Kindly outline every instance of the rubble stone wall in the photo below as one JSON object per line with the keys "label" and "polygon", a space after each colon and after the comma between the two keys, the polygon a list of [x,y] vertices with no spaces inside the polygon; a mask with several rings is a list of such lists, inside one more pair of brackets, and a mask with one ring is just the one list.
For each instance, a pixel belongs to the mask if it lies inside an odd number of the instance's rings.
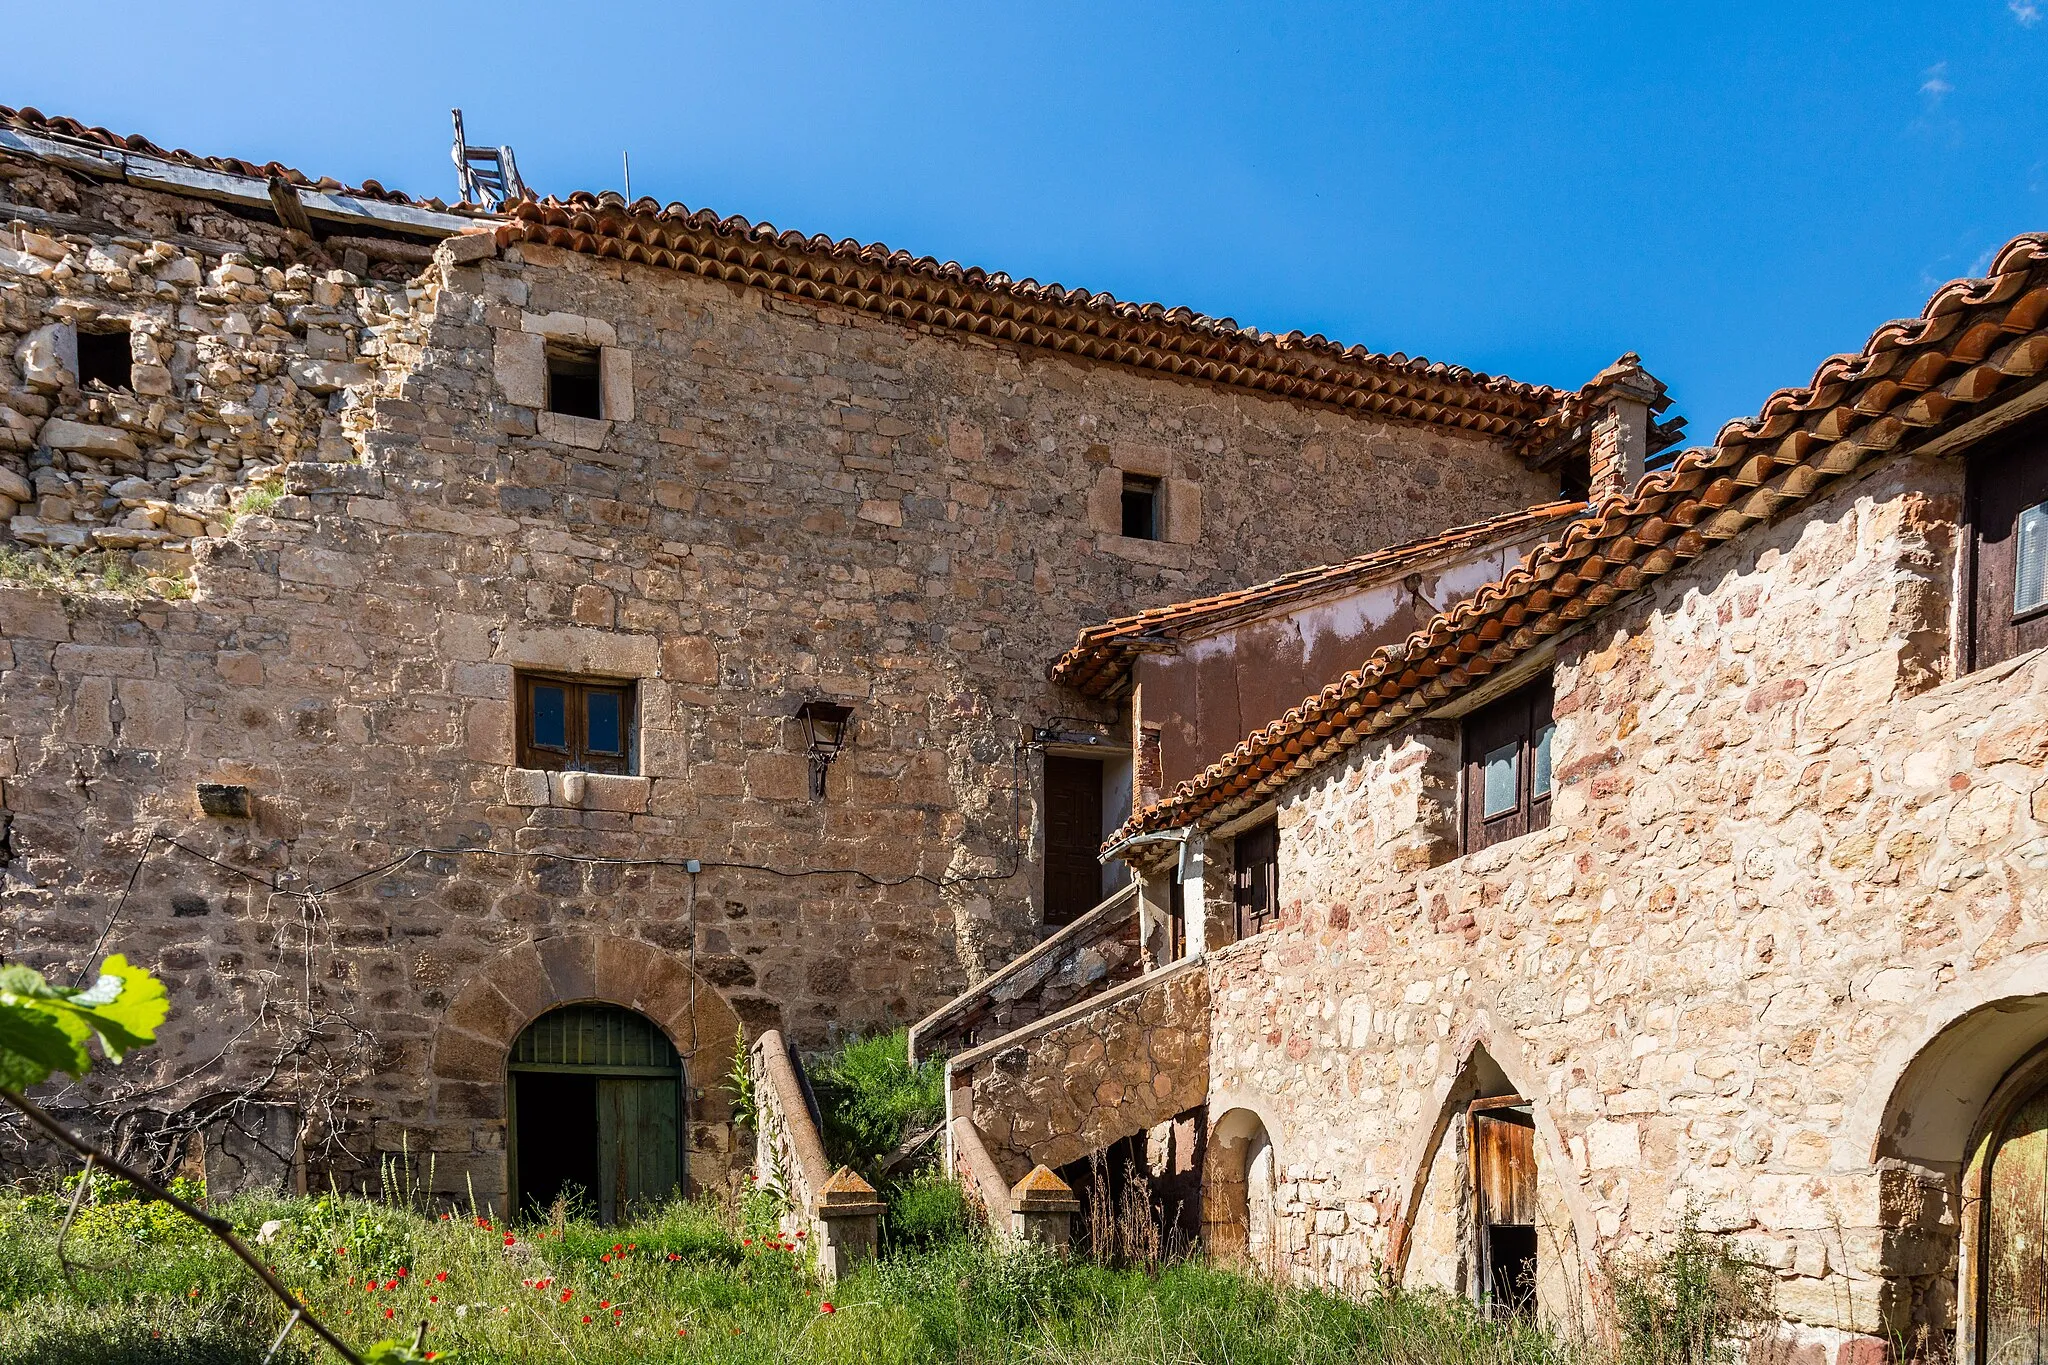
{"label": "rubble stone wall", "polygon": [[1192,960],[1105,993],[954,1059],[950,1074],[956,1096],[966,1091],[975,1122],[1006,1179],[1014,1183],[1037,1164],[1060,1168],[1193,1110],[1206,1100],[1209,1041],[1208,979],[1198,962]]}
{"label": "rubble stone wall", "polygon": [[[179,1007],[159,1047],[63,1099],[140,1105],[171,1125],[282,1090],[367,1169],[403,1125],[485,1192],[502,1161],[503,1095],[472,1043],[461,1084],[429,1085],[430,1058],[454,998],[484,967],[532,940],[573,931],[644,944],[758,1028],[777,1025],[806,1047],[841,1031],[918,1017],[1037,934],[1037,764],[1025,728],[1078,707],[1044,681],[1044,666],[1085,622],[1254,580],[1542,498],[1545,484],[1494,444],[907,327],[644,266],[460,237],[421,266],[416,245],[315,243],[210,205],[3,161],[5,195],[43,215],[0,241],[1,405],[15,546],[102,545],[160,580],[138,598],[0,585],[0,856],[8,958],[71,970],[104,945],[161,970]],[[626,680],[637,685],[638,773],[562,776],[515,766],[513,683],[522,667]],[[85,393],[40,369],[51,325],[133,319],[137,395]],[[1163,471],[1179,509],[1174,542],[1129,541],[1101,530],[1097,495],[1123,463]],[[533,362],[549,339],[602,347],[606,419],[541,412]],[[855,707],[853,735],[815,801],[796,703],[823,695]],[[202,816],[198,783],[244,784],[254,796],[249,818]],[[681,1037],[698,1101],[718,1090]],[[487,1043],[524,1018],[458,1029]],[[557,998],[528,982],[484,1000]]]}
{"label": "rubble stone wall", "polygon": [[[1294,1274],[1362,1288],[1377,1265],[1410,1253],[1446,1264],[1425,1185],[1463,1075],[1491,1062],[1536,1106],[1539,1170],[1561,1240],[1601,1257],[1656,1246],[1693,1208],[1705,1229],[1735,1238],[1778,1272],[1778,1307],[1810,1347],[1839,1348],[1856,1334],[1942,1335],[1954,1323],[1957,1173],[1969,1124],[1997,1075],[2048,1035],[2048,915],[2039,868],[2048,851],[2048,659],[2036,654],[1958,678],[1950,634],[1962,472],[1959,462],[1905,457],[1882,465],[1782,524],[1717,550],[1557,648],[1554,812],[1549,829],[1433,866],[1417,866],[1413,773],[1428,770],[1427,738],[1398,731],[1282,796],[1282,927],[1213,955],[1212,1109],[1251,1095],[1273,1120]],[[1957,1030],[1975,1029],[1970,1048],[1940,1052]],[[1980,1028],[1987,1013],[2018,1024]]]}

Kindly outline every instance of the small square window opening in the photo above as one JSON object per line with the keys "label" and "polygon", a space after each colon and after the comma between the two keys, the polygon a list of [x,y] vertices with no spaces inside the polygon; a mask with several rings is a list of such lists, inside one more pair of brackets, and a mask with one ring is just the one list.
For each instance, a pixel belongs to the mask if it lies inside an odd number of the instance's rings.
{"label": "small square window opening", "polygon": [[1126,474],[1123,481],[1122,502],[1122,535],[1128,539],[1159,540],[1159,511],[1161,484],[1158,478]]}
{"label": "small square window opening", "polygon": [[548,770],[632,774],[637,766],[634,688],[630,683],[603,682],[522,674],[517,676],[518,714],[518,765]]}
{"label": "small square window opening", "polygon": [[548,410],[559,414],[596,419],[602,417],[600,352],[597,348],[550,342],[546,349]]}
{"label": "small square window opening", "polygon": [[81,331],[77,334],[78,374],[80,386],[85,387],[97,382],[109,389],[124,390],[132,388],[132,354],[129,331],[125,328],[115,331],[95,332]]}

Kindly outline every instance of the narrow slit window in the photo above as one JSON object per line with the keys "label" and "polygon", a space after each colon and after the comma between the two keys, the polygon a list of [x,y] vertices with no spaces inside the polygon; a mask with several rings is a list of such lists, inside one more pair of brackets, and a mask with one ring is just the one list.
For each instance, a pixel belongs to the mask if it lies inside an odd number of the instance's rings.
{"label": "narrow slit window", "polygon": [[521,767],[630,775],[636,768],[634,687],[630,684],[520,674],[517,678],[518,716],[518,761]]}
{"label": "narrow slit window", "polygon": [[546,348],[548,409],[558,414],[595,419],[602,417],[601,362],[598,348],[550,342]]}
{"label": "narrow slit window", "polygon": [[132,388],[132,353],[129,331],[124,328],[119,330],[95,332],[81,330],[77,335],[78,375],[81,388],[97,383],[113,390],[126,390]]}
{"label": "narrow slit window", "polygon": [[1124,476],[1122,496],[1122,535],[1128,539],[1159,540],[1159,511],[1161,484],[1160,479],[1128,474]]}

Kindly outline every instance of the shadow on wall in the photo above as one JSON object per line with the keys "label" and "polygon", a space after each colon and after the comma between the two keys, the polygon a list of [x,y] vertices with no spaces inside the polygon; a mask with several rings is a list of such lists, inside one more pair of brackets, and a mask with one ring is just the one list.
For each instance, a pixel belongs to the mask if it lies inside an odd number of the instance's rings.
{"label": "shadow on wall", "polygon": [[1274,1145],[1263,1121],[1251,1110],[1239,1107],[1224,1114],[1211,1129],[1203,1202],[1203,1238],[1209,1254],[1220,1263],[1275,1274],[1279,1271],[1277,1212],[1278,1171]]}

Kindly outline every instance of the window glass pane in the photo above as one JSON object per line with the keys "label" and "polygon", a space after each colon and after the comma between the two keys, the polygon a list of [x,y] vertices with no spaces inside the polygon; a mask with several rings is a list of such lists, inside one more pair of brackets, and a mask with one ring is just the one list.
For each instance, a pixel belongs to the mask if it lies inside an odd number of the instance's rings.
{"label": "window glass pane", "polygon": [[1483,785],[1483,816],[1489,819],[1515,810],[1519,801],[1518,763],[1520,744],[1518,740],[1486,752],[1482,759]]}
{"label": "window glass pane", "polygon": [[1552,783],[1551,762],[1552,737],[1555,729],[1554,723],[1544,725],[1537,733],[1534,748],[1532,780],[1532,798],[1539,798],[1549,795]]}
{"label": "window glass pane", "polygon": [[2017,517],[2014,611],[2019,614],[2048,604],[2048,502],[2023,509]]}
{"label": "window glass pane", "polygon": [[623,752],[620,695],[613,692],[592,692],[587,694],[587,750],[593,753],[618,754]]}
{"label": "window glass pane", "polygon": [[537,746],[563,749],[567,747],[566,724],[566,689],[553,685],[537,684],[531,690],[532,743]]}

